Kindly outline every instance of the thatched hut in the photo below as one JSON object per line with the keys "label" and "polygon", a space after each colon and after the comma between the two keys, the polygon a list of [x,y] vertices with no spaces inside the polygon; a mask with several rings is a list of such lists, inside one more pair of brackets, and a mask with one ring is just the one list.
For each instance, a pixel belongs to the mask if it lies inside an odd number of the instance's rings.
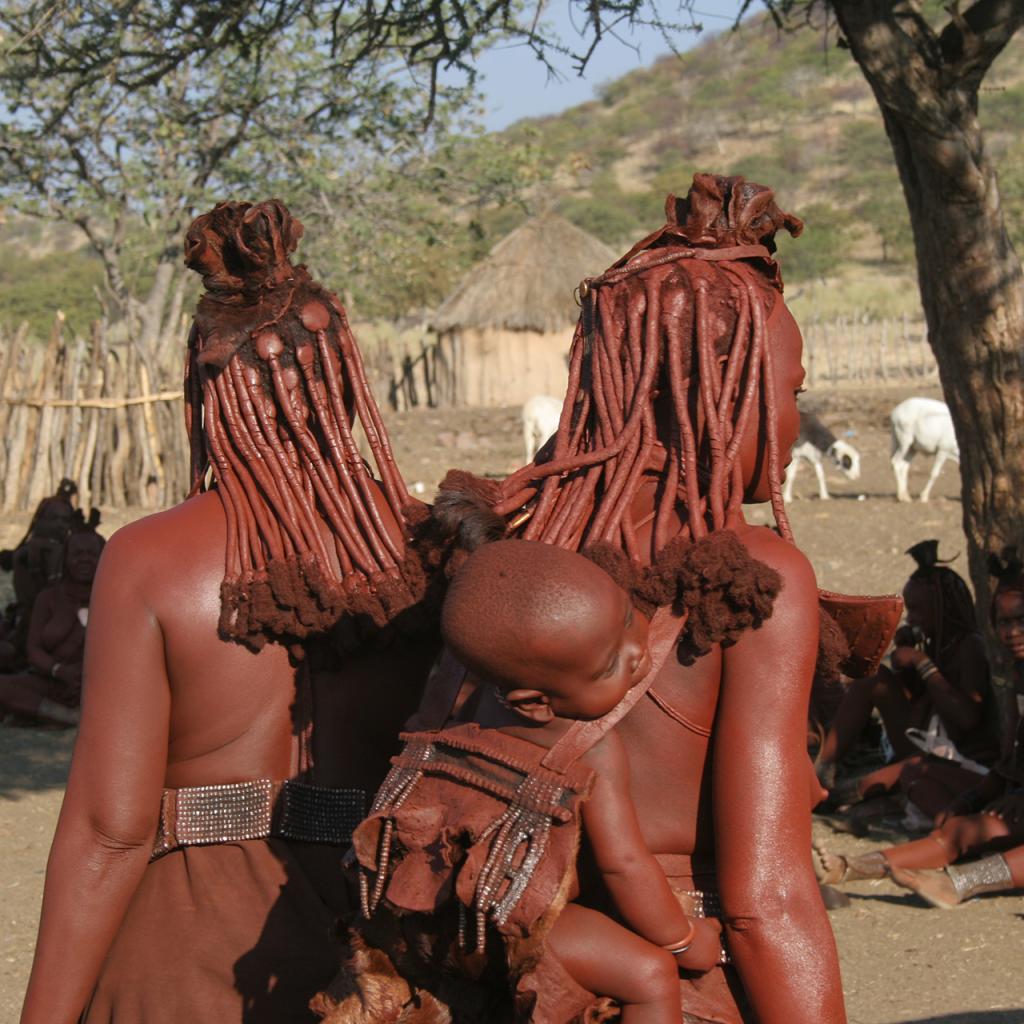
{"label": "thatched hut", "polygon": [[573,295],[582,278],[602,273],[617,257],[616,252],[560,216],[549,212],[528,221],[496,244],[485,260],[474,268],[437,310],[430,324],[438,336],[437,361],[438,398],[447,404],[475,406],[516,405],[537,394],[564,395],[567,378],[567,355],[579,310]]}

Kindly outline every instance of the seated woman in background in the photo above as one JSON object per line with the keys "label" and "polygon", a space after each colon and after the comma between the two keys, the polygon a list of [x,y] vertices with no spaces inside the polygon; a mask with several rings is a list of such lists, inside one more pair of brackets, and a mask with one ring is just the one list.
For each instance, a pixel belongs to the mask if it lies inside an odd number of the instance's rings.
{"label": "seated woman in background", "polygon": [[[895,882],[917,892],[934,905],[952,907],[978,893],[1024,887],[1024,714],[1024,574],[1020,560],[1014,554],[992,562],[998,581],[992,604],[992,621],[998,637],[1013,664],[1013,677],[1016,700],[1005,736],[1003,757],[974,788],[955,797],[940,817],[939,827],[924,837],[905,844],[848,858],[818,849],[819,879],[829,883],[890,875]],[[961,866],[958,861],[981,854],[989,855]]]}
{"label": "seated woman in background", "polygon": [[[850,685],[817,757],[817,773],[836,803],[851,803],[898,789],[929,819],[940,813],[954,796],[976,785],[997,751],[993,737],[989,669],[970,591],[962,577],[939,561],[937,540],[920,541],[907,551],[918,565],[903,590],[907,622],[897,633],[889,667]],[[877,707],[894,753],[894,760],[879,770],[835,784],[836,769],[843,755],[850,751]],[[944,756],[921,755],[920,750],[941,745]]]}
{"label": "seated woman in background", "polygon": [[33,514],[26,533],[12,549],[0,550],[0,569],[10,571],[18,612],[14,643],[18,656],[24,656],[27,630],[35,601],[42,590],[61,578],[64,544],[71,532],[84,526],[94,529],[99,523],[99,511],[92,508],[87,521],[77,503],[78,487],[72,479],[62,478],[57,486],[55,493],[40,500]]}
{"label": "seated woman in background", "polygon": [[61,577],[59,581],[43,590],[35,600],[28,628],[26,647],[29,672],[0,679],[0,713],[11,713],[28,721],[67,725],[77,724],[86,628],[92,587],[104,539],[91,528],[81,527],[72,531],[65,542]]}

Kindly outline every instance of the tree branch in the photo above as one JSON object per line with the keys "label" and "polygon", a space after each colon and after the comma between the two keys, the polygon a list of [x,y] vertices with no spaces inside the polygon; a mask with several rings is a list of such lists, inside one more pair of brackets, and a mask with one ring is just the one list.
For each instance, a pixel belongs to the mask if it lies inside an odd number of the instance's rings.
{"label": "tree branch", "polygon": [[890,109],[922,131],[933,134],[940,133],[946,121],[946,115],[938,99],[940,92],[941,59],[937,37],[910,0],[831,0],[839,26],[855,60],[860,67],[883,110]]}
{"label": "tree branch", "polygon": [[962,13],[955,2],[949,10],[951,21],[940,34],[939,44],[952,79],[976,91],[992,63],[1004,49],[1012,37],[1024,24],[1024,5],[1018,0],[978,0]]}

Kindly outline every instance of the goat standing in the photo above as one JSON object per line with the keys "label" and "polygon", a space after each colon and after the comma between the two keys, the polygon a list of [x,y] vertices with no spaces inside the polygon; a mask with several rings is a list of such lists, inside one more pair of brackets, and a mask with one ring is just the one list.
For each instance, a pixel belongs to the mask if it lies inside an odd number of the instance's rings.
{"label": "goat standing", "polygon": [[546,395],[538,395],[527,400],[522,407],[522,421],[526,463],[532,462],[538,451],[544,444],[558,429],[562,407],[562,400]]}
{"label": "goat standing", "polygon": [[824,458],[828,457],[848,479],[855,480],[860,477],[860,458],[858,450],[847,442],[837,438],[814,413],[800,411],[800,434],[792,450],[792,459],[786,471],[783,493],[784,502],[793,501],[793,488],[800,461],[805,460],[813,466],[818,482],[820,500],[828,500],[830,496],[828,492],[823,465]]}
{"label": "goat standing", "polygon": [[928,502],[931,489],[945,461],[950,458],[959,463],[959,450],[949,409],[943,401],[913,396],[898,404],[891,412],[892,434],[892,451],[891,462],[897,483],[897,501],[911,501],[907,485],[910,460],[917,451],[935,456],[930,476],[920,496],[922,502]]}

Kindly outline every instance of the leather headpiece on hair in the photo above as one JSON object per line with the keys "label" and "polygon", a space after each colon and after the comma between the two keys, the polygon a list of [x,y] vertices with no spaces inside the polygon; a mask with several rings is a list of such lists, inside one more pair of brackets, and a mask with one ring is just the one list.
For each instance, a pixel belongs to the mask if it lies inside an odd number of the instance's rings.
{"label": "leather headpiece on hair", "polygon": [[926,573],[939,566],[949,564],[956,559],[940,559],[938,555],[939,539],[928,539],[916,543],[906,550],[905,554],[909,555],[917,564],[918,572]]}

